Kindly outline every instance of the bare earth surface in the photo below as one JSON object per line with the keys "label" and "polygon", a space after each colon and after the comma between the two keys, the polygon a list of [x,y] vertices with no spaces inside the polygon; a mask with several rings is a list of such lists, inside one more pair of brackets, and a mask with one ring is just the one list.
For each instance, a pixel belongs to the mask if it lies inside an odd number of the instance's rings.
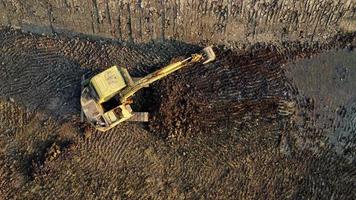
{"label": "bare earth surface", "polygon": [[222,44],[233,47],[239,47],[260,42],[303,41],[316,41],[323,42],[341,32],[349,32],[356,31],[356,2],[352,0],[29,0],[25,1],[19,0],[0,0],[0,24],[14,27],[31,32],[43,34],[55,34],[62,33],[74,35],[79,33],[96,37],[112,38],[120,41],[141,43],[156,40],[172,39],[197,44],[203,43],[216,44]]}
{"label": "bare earth surface", "polygon": [[40,199],[46,197],[52,199],[274,199],[355,199],[356,159],[356,69],[355,34],[338,35],[327,43],[286,43],[279,47],[267,44],[257,44],[249,48],[243,48],[232,51],[222,46],[217,48],[219,54],[217,62],[204,66],[196,65],[183,69],[143,90],[135,96],[135,109],[152,113],[153,117],[151,123],[124,123],[106,133],[97,132],[87,125],[79,122],[80,107],[79,103],[81,74],[98,71],[115,64],[127,66],[132,75],[144,75],[171,62],[171,58],[178,58],[200,49],[201,47],[176,41],[154,42],[138,45],[99,41],[59,36],[49,37],[22,33],[11,29],[2,28],[0,35],[0,199]]}

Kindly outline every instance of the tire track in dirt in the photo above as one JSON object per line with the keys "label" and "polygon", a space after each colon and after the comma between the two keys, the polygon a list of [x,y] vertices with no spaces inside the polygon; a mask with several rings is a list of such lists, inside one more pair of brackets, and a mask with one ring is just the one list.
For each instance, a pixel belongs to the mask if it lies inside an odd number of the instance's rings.
{"label": "tire track in dirt", "polygon": [[[18,54],[22,57],[15,57],[6,53],[1,54],[2,65],[3,69],[1,75],[1,83],[4,87],[1,88],[1,96],[7,98],[11,98],[23,105],[25,105],[32,111],[37,109],[50,111],[52,114],[57,117],[68,112],[73,112],[71,108],[67,108],[60,110],[57,108],[63,106],[63,103],[67,101],[70,106],[74,104],[78,110],[78,103],[70,97],[64,97],[64,93],[67,92],[74,93],[72,92],[79,88],[76,84],[81,80],[78,76],[80,73],[79,69],[76,70],[74,66],[66,60],[62,61],[59,57],[54,54],[55,50],[49,51],[42,49],[34,48],[23,46],[19,53],[17,47],[11,46],[7,50]],[[72,86],[66,91],[63,90],[63,86]],[[76,96],[78,97],[78,91]]]}
{"label": "tire track in dirt", "polygon": [[[15,160],[36,161],[31,173],[32,179],[28,180],[27,175],[21,175],[25,180],[13,191],[6,191],[2,195],[6,197],[28,198],[105,199],[142,199],[155,198],[159,199],[196,198],[214,199],[221,198],[226,199],[240,197],[245,199],[308,198],[323,191],[323,181],[334,187],[335,191],[325,190],[324,195],[349,198],[343,194],[351,194],[352,186],[347,176],[352,176],[353,166],[341,158],[330,155],[328,149],[312,154],[308,148],[300,150],[293,136],[300,130],[306,134],[307,129],[293,129],[291,116],[281,116],[277,109],[279,99],[288,99],[298,90],[285,79],[284,71],[280,66],[289,55],[274,49],[267,48],[254,51],[247,50],[236,53],[227,51],[217,63],[204,66],[193,66],[172,75],[154,85],[151,91],[146,90],[136,96],[142,108],[156,100],[156,105],[148,108],[163,113],[168,118],[158,117],[154,123],[162,121],[165,125],[158,124],[158,135],[147,131],[143,125],[128,123],[121,125],[106,133],[95,132],[91,127],[84,128],[81,138],[75,119],[64,124],[60,121],[49,120],[42,114],[49,109],[36,109],[22,130],[0,139],[0,143],[9,143],[11,147],[4,149],[0,155],[6,158],[0,169],[4,172],[5,185],[12,184],[13,177],[25,171],[19,167],[29,165],[16,165],[12,171],[6,164]],[[1,78],[5,77],[11,83],[10,78],[19,77],[12,70],[21,70],[14,64],[27,62],[20,59],[20,55],[32,65],[26,74],[36,73],[44,68],[49,71],[43,72],[43,90],[62,87],[58,82],[75,84],[75,76],[90,70],[98,70],[116,63],[128,66],[131,73],[141,75],[169,61],[171,55],[182,55],[197,47],[184,44],[150,44],[132,47],[110,43],[87,41],[83,39],[48,38],[36,36],[19,37],[20,32],[0,32],[0,34],[10,34],[7,38],[16,38],[19,43],[30,40],[31,48],[13,54],[9,51],[0,59],[13,64],[6,67]],[[61,149],[61,154],[50,161],[45,157],[48,148],[55,143],[61,144],[71,140],[73,144]],[[14,117],[9,125],[16,127],[16,113],[28,113],[24,107],[17,106],[20,111],[10,105],[5,108],[3,120]],[[67,86],[62,94],[60,89],[52,93],[63,97],[58,105],[74,101],[76,95],[71,93],[77,89]],[[20,96],[13,101],[18,103],[32,95],[26,90],[22,91],[16,88]],[[159,135],[174,130],[178,130],[176,139],[162,139]],[[75,113],[76,106],[56,107],[56,112]],[[328,155],[336,161],[331,162],[330,170],[323,171]],[[280,147],[285,137],[290,153],[284,153]],[[14,90],[0,89],[2,99],[6,93]],[[6,48],[17,50],[15,45],[7,44]],[[20,60],[6,60],[9,55]],[[13,151],[24,152],[22,158]],[[32,104],[41,107],[36,98]],[[60,56],[70,64],[59,61]],[[191,128],[191,134],[186,134],[187,128]],[[172,52],[181,47],[179,54]],[[47,46],[49,53],[42,50]],[[295,47],[294,53],[301,47]],[[299,54],[308,54],[306,50]],[[44,100],[52,98],[48,95]],[[37,70],[34,66],[40,66]]]}
{"label": "tire track in dirt", "polygon": [[[135,173],[142,173],[143,167],[147,167],[147,160],[142,153],[142,147],[147,140],[141,140],[148,137],[140,134],[136,127],[128,126],[124,126],[118,129],[107,132],[107,134],[95,133],[84,141],[80,143],[71,151],[65,154],[59,159],[47,164],[36,176],[40,179],[54,175],[53,173],[59,173],[59,180],[52,182],[51,180],[44,188],[50,187],[56,190],[62,190],[61,186],[55,183],[58,181],[75,183],[68,189],[72,192],[68,197],[76,198],[82,195],[83,188],[86,192],[85,196],[90,198],[92,194],[99,195],[105,197],[113,195],[113,190],[122,193],[128,192],[127,195],[129,194],[131,184],[138,184],[145,176],[141,177]],[[39,191],[38,195],[45,195],[46,189]],[[144,196],[143,192],[140,196],[139,192],[136,197]],[[53,192],[48,197],[55,197]],[[155,167],[148,165],[152,171]],[[78,180],[76,176],[84,178]],[[72,157],[69,161],[68,156]],[[72,173],[76,174],[75,178]],[[82,189],[78,190],[79,186]],[[59,195],[59,198],[64,196]],[[70,173],[65,173],[67,171]]]}
{"label": "tire track in dirt", "polygon": [[55,142],[62,143],[71,139],[70,132],[66,135],[60,135],[60,126],[54,122],[45,118],[39,114],[29,112],[11,102],[5,102],[1,100],[0,103],[0,142],[1,146],[0,151],[1,162],[0,169],[0,175],[1,183],[0,192],[1,196],[8,197],[15,196],[27,183],[33,179],[33,171],[38,163],[36,162],[42,162],[46,149]]}
{"label": "tire track in dirt", "polygon": [[6,128],[9,127],[21,127],[29,122],[30,114],[28,113],[23,112],[20,108],[16,107],[15,107],[10,103],[1,103],[0,106],[1,116],[0,114],[1,127],[0,125],[1,131],[2,132],[6,132]]}

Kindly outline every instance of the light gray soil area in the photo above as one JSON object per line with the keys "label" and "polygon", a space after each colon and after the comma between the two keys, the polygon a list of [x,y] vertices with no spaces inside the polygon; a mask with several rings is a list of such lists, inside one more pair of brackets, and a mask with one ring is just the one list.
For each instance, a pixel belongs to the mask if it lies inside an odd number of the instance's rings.
{"label": "light gray soil area", "polygon": [[[0,0],[0,49],[0,199],[269,199],[355,199],[356,165],[356,30],[355,1],[349,0],[264,0],[248,1],[210,0],[206,1],[174,0],[117,0],[28,0]],[[98,132],[86,122],[80,122],[80,83],[82,74],[99,72],[113,65],[126,66],[132,76],[143,76],[170,63],[199,50],[209,44],[214,44],[218,60],[207,65],[192,65],[182,69],[138,92],[133,98],[135,111],[148,111],[151,117],[149,123],[125,122],[105,133]]]}

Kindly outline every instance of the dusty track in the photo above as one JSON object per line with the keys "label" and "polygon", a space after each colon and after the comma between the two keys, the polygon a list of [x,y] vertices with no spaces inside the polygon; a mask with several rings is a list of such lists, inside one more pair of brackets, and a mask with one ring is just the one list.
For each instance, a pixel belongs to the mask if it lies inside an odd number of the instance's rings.
{"label": "dusty track", "polygon": [[[287,63],[299,57],[308,57],[324,49],[349,47],[355,39],[353,35],[341,37],[332,43],[320,45],[288,44],[284,48],[262,45],[236,52],[221,50],[220,58],[216,63],[205,66],[192,66],[154,84],[151,89],[140,92],[135,98],[137,109],[147,109],[154,114],[154,121],[146,127],[141,124],[127,123],[103,134],[77,123],[79,111],[78,101],[80,76],[87,71],[94,71],[115,64],[128,66],[131,73],[138,75],[145,74],[169,62],[171,58],[192,52],[199,47],[173,41],[166,44],[126,45],[104,42],[89,41],[82,39],[50,38],[24,34],[10,30],[1,30],[0,112],[0,179],[0,196],[6,198],[39,198],[44,197],[66,199],[71,198],[176,199],[181,198],[234,199],[319,198],[352,199],[355,176],[354,154],[346,152],[355,152],[354,103],[355,93],[350,89],[341,90],[350,95],[336,102],[324,111],[318,108],[328,104],[320,99],[328,93],[334,94],[332,85],[321,94],[307,93],[315,90],[308,84],[304,84],[305,70],[297,71],[304,63],[297,62],[294,66]],[[352,88],[355,75],[351,64],[342,60],[353,60],[354,51],[336,55],[344,58],[330,65],[330,69],[339,64],[350,70],[343,81],[335,80],[335,83],[342,83],[344,88]],[[337,116],[328,121],[327,112],[335,113],[333,107],[344,106]],[[284,115],[277,110],[287,106],[289,102],[295,102],[296,106],[289,106],[290,114]],[[329,142],[330,136],[349,135],[346,139]],[[339,74],[340,70],[334,70],[332,74]],[[327,60],[321,56],[313,59]],[[339,130],[336,135],[331,130]],[[319,66],[315,64],[316,74]],[[336,148],[342,148],[341,154]],[[345,74],[341,69],[341,77]]]}

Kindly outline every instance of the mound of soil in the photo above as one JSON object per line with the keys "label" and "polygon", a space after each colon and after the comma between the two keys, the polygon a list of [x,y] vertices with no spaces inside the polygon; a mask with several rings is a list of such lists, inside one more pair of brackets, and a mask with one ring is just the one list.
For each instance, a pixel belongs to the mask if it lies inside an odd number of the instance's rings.
{"label": "mound of soil", "polygon": [[289,93],[283,71],[280,65],[283,60],[276,50],[268,48],[257,53],[241,54],[232,51],[225,52],[221,52],[220,58],[214,63],[206,65],[197,64],[193,66],[189,66],[159,82],[153,85],[153,89],[156,97],[156,104],[150,108],[154,117],[149,126],[152,131],[163,137],[180,137],[189,134],[206,133],[213,132],[217,130],[236,128],[240,126],[250,126],[257,121],[261,120],[265,121],[269,121],[277,117],[277,112],[278,102],[282,100],[288,100]]}

